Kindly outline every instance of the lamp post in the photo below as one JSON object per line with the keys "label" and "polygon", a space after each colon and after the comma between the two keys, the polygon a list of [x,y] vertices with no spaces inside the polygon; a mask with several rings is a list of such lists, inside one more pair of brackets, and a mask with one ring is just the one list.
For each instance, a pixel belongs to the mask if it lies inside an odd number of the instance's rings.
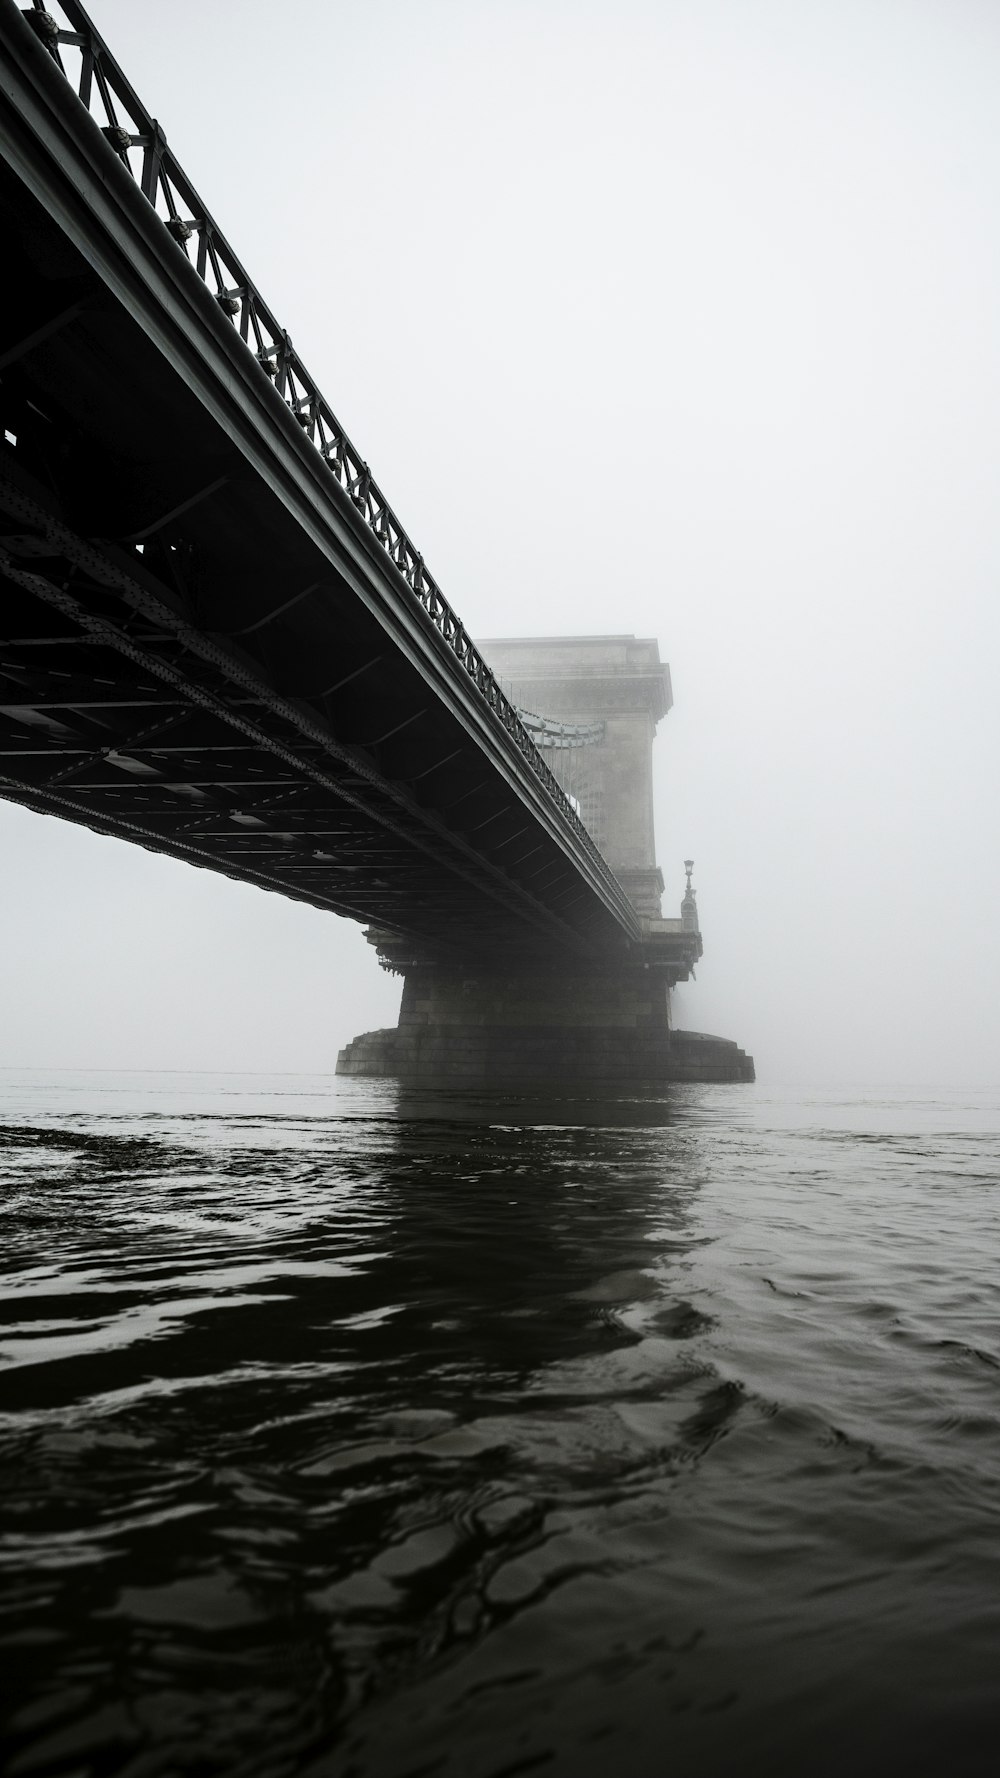
{"label": "lamp post", "polygon": [[691,881],[694,864],[694,860],[684,860],[684,866],[687,878],[684,896],[682,900],[681,909],[682,928],[686,931],[699,931],[697,904]]}

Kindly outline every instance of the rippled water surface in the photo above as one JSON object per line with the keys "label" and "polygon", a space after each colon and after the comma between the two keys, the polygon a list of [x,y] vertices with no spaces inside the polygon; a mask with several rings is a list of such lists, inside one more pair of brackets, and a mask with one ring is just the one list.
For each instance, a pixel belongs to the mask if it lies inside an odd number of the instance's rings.
{"label": "rippled water surface", "polygon": [[747,1774],[991,1774],[1000,1768],[1000,1331],[997,1313],[1000,1100],[984,1093],[776,1096],[754,1087],[680,1089],[658,1103],[419,1100],[388,1086],[307,1077],[0,1074],[2,1205],[2,1669],[11,1774],[331,1773],[353,1778]]}

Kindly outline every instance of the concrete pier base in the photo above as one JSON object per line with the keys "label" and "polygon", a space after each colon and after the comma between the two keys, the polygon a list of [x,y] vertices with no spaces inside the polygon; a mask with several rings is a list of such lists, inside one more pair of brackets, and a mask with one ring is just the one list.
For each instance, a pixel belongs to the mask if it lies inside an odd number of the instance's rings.
{"label": "concrete pier base", "polygon": [[590,1091],[650,1090],[674,1081],[735,1082],[754,1080],[753,1061],[732,1041],[670,1028],[669,993],[673,968],[640,956],[571,968],[541,963],[490,968],[423,962],[407,967],[398,1027],[360,1034],[339,1053],[337,1074],[394,1078],[411,1085],[528,1090],[558,1086]]}
{"label": "concrete pier base", "polygon": [[336,1074],[399,1079],[402,1083],[427,1087],[530,1091],[557,1086],[591,1093],[654,1090],[672,1082],[734,1083],[754,1081],[754,1061],[731,1040],[681,1031],[626,1034],[614,1027],[568,1030],[564,1028],[453,1026],[435,1028],[388,1028],[358,1035],[339,1053]]}

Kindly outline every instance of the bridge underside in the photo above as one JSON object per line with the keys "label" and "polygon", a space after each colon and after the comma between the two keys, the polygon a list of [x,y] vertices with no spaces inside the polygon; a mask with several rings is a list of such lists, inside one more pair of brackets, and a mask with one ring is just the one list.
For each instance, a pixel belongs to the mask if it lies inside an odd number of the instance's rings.
{"label": "bridge underside", "polygon": [[[553,944],[581,949],[601,920],[570,862],[531,822],[442,712],[431,712],[401,667],[363,691],[364,663],[378,653],[377,641],[318,601],[302,661],[313,660],[312,679],[334,673],[345,685],[322,700],[336,709],[336,727],[304,697],[306,668],[290,683],[221,633],[192,632],[185,609],[143,563],[56,520],[37,486],[5,464],[0,469],[0,573],[4,582],[0,665],[0,795],[351,918],[368,921],[442,949],[488,944],[520,953]],[[248,576],[240,582],[240,616],[254,611]],[[149,553],[160,567],[171,546]],[[275,592],[262,584],[256,609]]]}
{"label": "bridge underside", "polygon": [[452,614],[420,601],[353,500],[42,47],[6,9],[0,21],[7,64],[0,99],[0,228],[5,260],[0,370],[0,586],[0,795],[449,952],[484,945],[515,953],[626,951],[639,935],[634,909],[493,686]]}

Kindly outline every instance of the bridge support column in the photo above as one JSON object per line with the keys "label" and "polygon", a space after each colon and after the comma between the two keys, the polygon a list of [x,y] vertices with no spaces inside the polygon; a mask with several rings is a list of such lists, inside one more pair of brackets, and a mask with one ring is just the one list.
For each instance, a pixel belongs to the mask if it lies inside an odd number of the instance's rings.
{"label": "bridge support column", "polygon": [[744,1081],[753,1079],[753,1062],[731,1041],[671,1030],[669,992],[677,969],[635,947],[635,955],[570,965],[537,960],[414,962],[407,965],[398,1027],[357,1036],[338,1056],[337,1074],[395,1078],[411,1085],[521,1091],[557,1087],[588,1093],[654,1089],[673,1081]]}
{"label": "bridge support column", "polygon": [[447,956],[385,933],[369,932],[384,965],[405,977],[398,1027],[357,1036],[338,1056],[337,1074],[391,1077],[420,1087],[526,1091],[553,1087],[589,1095],[656,1089],[670,1082],[752,1082],[754,1062],[731,1041],[670,1028],[670,990],[688,977],[703,951],[690,875],[679,919],[662,918],[663,878],[654,858],[652,748],[656,725],[672,705],[670,677],[654,639],[616,636],[500,639],[481,644],[486,658],[524,714],[559,780],[633,905],[642,939],[621,937],[620,948],[581,956],[503,951]]}

